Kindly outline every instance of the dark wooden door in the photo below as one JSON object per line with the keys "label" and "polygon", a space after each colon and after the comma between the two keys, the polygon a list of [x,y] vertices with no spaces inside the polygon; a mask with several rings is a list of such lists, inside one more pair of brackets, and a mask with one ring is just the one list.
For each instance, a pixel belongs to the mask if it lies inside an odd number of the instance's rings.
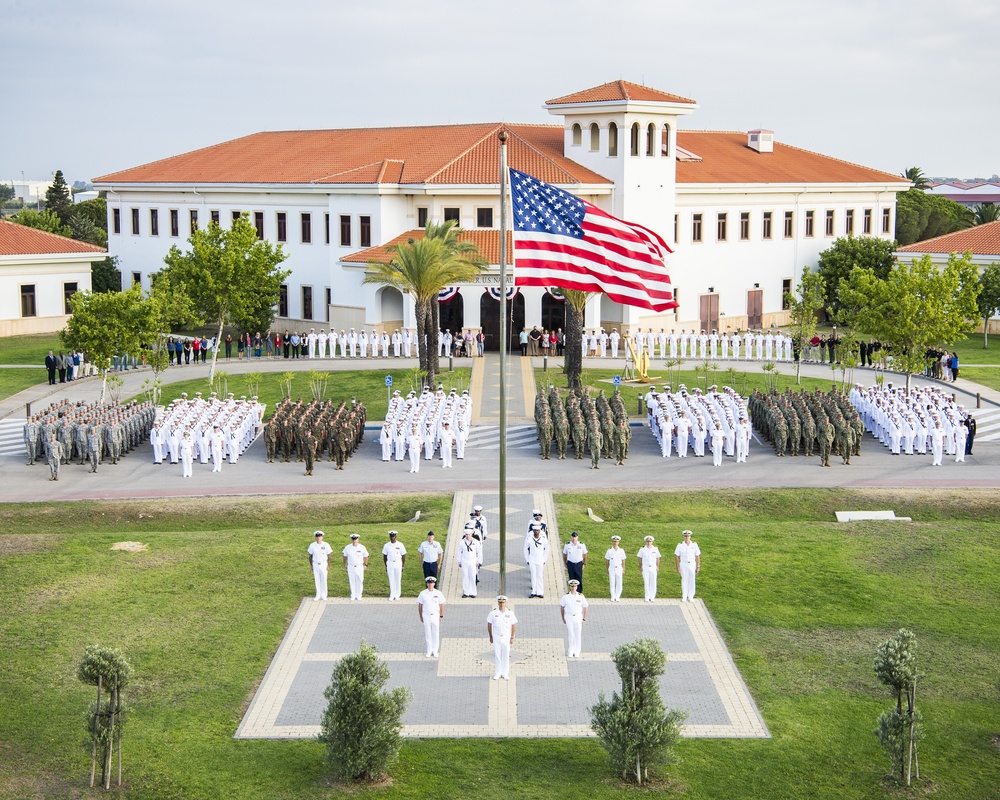
{"label": "dark wooden door", "polygon": [[748,327],[752,329],[760,329],[763,327],[762,322],[762,290],[757,289],[748,291],[747,296],[747,309]]}
{"label": "dark wooden door", "polygon": [[700,296],[700,319],[701,329],[709,333],[713,330],[718,330],[719,322],[719,294],[707,294]]}

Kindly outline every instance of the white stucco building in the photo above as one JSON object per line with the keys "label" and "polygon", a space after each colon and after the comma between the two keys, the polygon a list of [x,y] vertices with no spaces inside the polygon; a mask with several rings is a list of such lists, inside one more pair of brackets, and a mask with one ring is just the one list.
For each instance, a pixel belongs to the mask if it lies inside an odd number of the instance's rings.
{"label": "white stucco building", "polygon": [[69,316],[69,298],[77,292],[91,289],[91,264],[103,260],[107,252],[102,248],[0,219],[0,336],[53,332],[63,328]]}
{"label": "white stucco building", "polygon": [[[442,307],[442,327],[483,327],[493,348],[501,304],[488,291],[499,282],[499,130],[507,130],[509,165],[573,193],[618,216],[656,229],[676,249],[668,265],[681,308],[659,315],[596,297],[587,308],[586,327],[725,330],[784,323],[783,293],[796,285],[803,265],[812,265],[836,237],[851,234],[894,238],[896,192],[910,187],[906,179],[783,144],[773,131],[711,132],[680,129],[699,106],[692,100],[620,80],[548,101],[545,108],[557,119],[557,125],[481,124],[259,133],[94,179],[95,188],[108,192],[109,252],[120,257],[125,280],[146,285],[171,245],[183,246],[192,229],[213,219],[224,225],[245,210],[264,238],[284,244],[292,274],[284,287],[277,326],[396,328],[414,326],[412,301],[393,290],[362,284],[367,262],[386,257],[385,246],[420,235],[427,220],[456,219],[492,263],[489,270]],[[563,307],[542,288],[525,287],[512,302],[514,325],[562,326]]]}

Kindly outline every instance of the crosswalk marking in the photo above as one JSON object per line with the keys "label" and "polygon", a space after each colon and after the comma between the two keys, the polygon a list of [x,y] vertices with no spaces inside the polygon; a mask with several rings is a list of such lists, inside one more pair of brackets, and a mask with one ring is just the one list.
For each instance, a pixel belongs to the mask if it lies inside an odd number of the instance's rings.
{"label": "crosswalk marking", "polygon": [[23,434],[24,420],[19,418],[8,418],[0,420],[0,456],[7,458],[18,456],[28,457],[24,442]]}
{"label": "crosswalk marking", "polygon": [[[471,429],[466,446],[484,450],[495,450],[500,448],[499,426],[476,426]],[[507,449],[526,449],[538,447],[535,425],[519,425],[507,427]]]}

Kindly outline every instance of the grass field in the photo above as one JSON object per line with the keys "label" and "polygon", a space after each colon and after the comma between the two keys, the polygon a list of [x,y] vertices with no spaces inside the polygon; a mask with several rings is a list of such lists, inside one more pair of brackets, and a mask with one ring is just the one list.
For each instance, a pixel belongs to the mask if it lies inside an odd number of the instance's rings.
{"label": "grass field", "polygon": [[[593,740],[429,740],[405,742],[390,786],[339,792],[324,776],[321,745],[310,741],[234,741],[233,733],[301,598],[313,592],[305,551],[315,527],[324,528],[335,548],[353,530],[371,545],[394,526],[409,549],[431,528],[444,531],[450,511],[450,497],[382,496],[172,500],[0,506],[0,709],[0,798],[84,796],[89,762],[80,721],[92,692],[74,679],[75,667],[86,644],[122,646],[136,670],[124,748],[128,798],[525,798],[636,797],[607,773],[601,747]],[[704,553],[698,591],[716,620],[774,738],[770,740],[685,740],[662,788],[642,796],[707,798],[882,798],[886,762],[871,731],[890,699],[872,676],[875,645],[905,625],[917,633],[922,672],[918,702],[927,723],[919,761],[926,780],[912,797],[995,798],[1000,784],[1000,758],[992,738],[1000,735],[1000,640],[995,617],[1000,598],[1000,497],[994,492],[729,491],[556,496],[560,529],[580,531],[596,562],[587,575],[589,596],[603,596],[608,585],[598,565],[611,533],[619,533],[633,555],[645,533],[653,533],[667,556],[683,527],[692,527]],[[834,509],[891,508],[914,523],[832,523]],[[669,563],[660,577],[663,595],[677,597],[680,583]],[[642,596],[634,559],[627,563],[625,595]],[[370,570],[365,591],[374,595],[386,592],[384,572]],[[112,543],[139,540],[150,548],[142,553],[111,552]],[[404,595],[412,599],[421,587],[417,570],[404,572]],[[347,583],[331,576],[331,590],[344,595]],[[405,523],[417,506],[423,511],[420,525]],[[588,505],[607,522],[596,524],[585,515]]]}
{"label": "grass field", "polygon": [[56,332],[51,334],[40,334],[0,337],[0,365],[9,364],[38,364],[43,380],[45,376],[44,367],[44,360],[50,349],[57,354],[60,350],[67,351]]}

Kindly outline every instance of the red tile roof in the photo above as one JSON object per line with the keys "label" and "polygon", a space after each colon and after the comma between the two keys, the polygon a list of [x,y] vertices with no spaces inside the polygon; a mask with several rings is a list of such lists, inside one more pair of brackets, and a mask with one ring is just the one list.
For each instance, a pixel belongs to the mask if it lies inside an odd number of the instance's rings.
{"label": "red tile roof", "polygon": [[898,248],[897,252],[910,253],[936,253],[947,254],[971,251],[973,255],[1000,256],[1000,221],[975,226]]}
{"label": "red tile roof", "polygon": [[722,183],[897,183],[909,185],[909,181],[896,175],[865,167],[775,141],[772,153],[760,153],[747,146],[747,133],[741,132],[688,131],[681,130],[677,134],[677,146],[701,157],[700,161],[681,161],[677,163],[676,178],[677,184]]}
{"label": "red tile roof", "polygon": [[99,183],[168,183],[191,184],[221,183],[332,184],[499,184],[499,146],[497,134],[503,127],[509,132],[508,162],[514,167],[549,182],[564,184],[610,184],[609,180],[563,156],[563,130],[560,126],[489,123],[477,124],[395,128],[268,132],[259,133],[94,179]]}
{"label": "red tile roof", "polygon": [[104,248],[14,223],[6,220],[0,220],[0,256],[69,254],[76,253],[95,253],[102,254],[107,252]]}
{"label": "red tile roof", "polygon": [[617,80],[557,98],[546,101],[546,105],[556,105],[629,100],[691,104],[696,104],[694,100],[622,80]]}
{"label": "red tile roof", "polygon": [[[425,235],[425,229],[415,229],[399,235],[383,245],[366,249],[342,258],[342,262],[356,264],[365,264],[372,262],[386,263],[391,260],[392,255],[388,250],[389,246],[403,244],[410,240],[422,239]],[[492,265],[500,264],[499,244],[500,240],[499,230],[491,229],[473,229],[461,231],[458,238],[462,241],[469,241],[474,243],[483,257]],[[507,264],[513,264],[513,244],[510,231],[507,235]]]}

